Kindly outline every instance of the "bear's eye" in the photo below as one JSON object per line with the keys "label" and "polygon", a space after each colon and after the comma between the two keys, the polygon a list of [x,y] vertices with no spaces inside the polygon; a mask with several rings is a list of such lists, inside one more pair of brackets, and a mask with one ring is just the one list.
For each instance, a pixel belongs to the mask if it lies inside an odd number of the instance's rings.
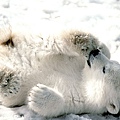
{"label": "bear's eye", "polygon": [[12,39],[11,39],[7,40],[7,41],[2,43],[2,45],[11,46],[9,47],[14,47],[14,43],[13,43]]}
{"label": "bear's eye", "polygon": [[103,73],[105,73],[105,65],[103,68]]}

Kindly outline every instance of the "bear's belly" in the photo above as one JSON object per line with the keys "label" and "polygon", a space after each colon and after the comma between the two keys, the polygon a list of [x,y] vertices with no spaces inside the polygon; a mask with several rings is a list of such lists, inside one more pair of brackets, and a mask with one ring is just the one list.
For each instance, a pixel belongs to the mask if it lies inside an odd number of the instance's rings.
{"label": "bear's belly", "polygon": [[66,104],[65,109],[66,113],[73,113],[77,114],[78,113],[82,113],[84,110],[84,105],[85,99],[84,101],[83,91],[79,84],[81,83],[74,82],[72,81],[67,84],[59,85],[59,87],[57,88],[60,93],[62,93],[63,96],[65,100],[65,106]]}

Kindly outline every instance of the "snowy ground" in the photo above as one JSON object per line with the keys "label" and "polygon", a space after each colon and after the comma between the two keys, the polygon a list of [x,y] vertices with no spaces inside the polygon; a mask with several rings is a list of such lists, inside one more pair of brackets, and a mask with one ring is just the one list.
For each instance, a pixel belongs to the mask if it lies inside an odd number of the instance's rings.
{"label": "snowy ground", "polygon": [[[120,1],[118,0],[0,0],[0,14],[3,14],[7,16],[13,24],[16,23],[20,25],[25,25],[34,27],[36,29],[40,28],[45,30],[48,29],[54,29],[53,24],[55,27],[59,26],[63,26],[69,28],[76,28],[82,30],[88,31],[92,33],[99,38],[99,40],[103,41],[109,48],[111,53],[111,59],[116,60],[120,63],[120,56],[119,58],[120,50]],[[33,112],[29,110],[28,110],[26,106],[18,107],[10,109],[3,106],[0,106],[0,120],[45,120],[47,119],[41,117]],[[120,118],[120,117],[114,117],[111,115],[101,116],[103,115],[94,115],[90,114],[78,115],[71,114],[69,115],[65,115],[61,117],[48,120],[119,120]]]}

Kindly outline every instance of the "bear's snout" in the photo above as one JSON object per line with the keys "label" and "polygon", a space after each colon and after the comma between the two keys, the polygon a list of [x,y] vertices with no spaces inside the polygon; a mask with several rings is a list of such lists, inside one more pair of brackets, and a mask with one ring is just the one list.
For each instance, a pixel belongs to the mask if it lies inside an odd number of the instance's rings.
{"label": "bear's snout", "polygon": [[93,55],[95,58],[99,53],[100,52],[97,48],[96,50],[93,50],[91,51],[89,56]]}
{"label": "bear's snout", "polygon": [[[91,61],[93,61],[94,58],[93,57],[96,57],[100,52],[98,49],[92,50],[89,55],[88,60],[87,60],[87,63],[89,67],[91,67]],[[92,56],[94,56],[92,57]]]}

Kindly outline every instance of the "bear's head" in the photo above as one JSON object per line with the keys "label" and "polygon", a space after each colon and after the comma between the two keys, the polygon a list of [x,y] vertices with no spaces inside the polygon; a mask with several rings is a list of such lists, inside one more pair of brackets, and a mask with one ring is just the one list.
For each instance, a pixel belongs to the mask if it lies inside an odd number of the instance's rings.
{"label": "bear's head", "polygon": [[[97,92],[93,92],[96,97],[94,100],[96,99],[98,103],[99,102],[98,98],[102,99],[101,101],[100,99],[101,104],[105,103],[105,107],[109,113],[116,114],[118,113],[120,109],[119,104],[120,106],[120,64],[118,62],[110,60],[101,52],[97,49],[90,52],[89,57],[87,61],[87,67],[88,73],[90,70],[90,73],[89,73],[91,77],[89,77],[89,79],[91,78],[90,82],[91,81],[93,80],[95,84],[91,87],[94,87],[96,91]],[[90,86],[87,87],[90,88]],[[97,85],[96,83],[97,82]],[[93,91],[93,88],[92,89]],[[90,91],[89,92],[90,94]],[[99,95],[96,95],[97,94]]]}

